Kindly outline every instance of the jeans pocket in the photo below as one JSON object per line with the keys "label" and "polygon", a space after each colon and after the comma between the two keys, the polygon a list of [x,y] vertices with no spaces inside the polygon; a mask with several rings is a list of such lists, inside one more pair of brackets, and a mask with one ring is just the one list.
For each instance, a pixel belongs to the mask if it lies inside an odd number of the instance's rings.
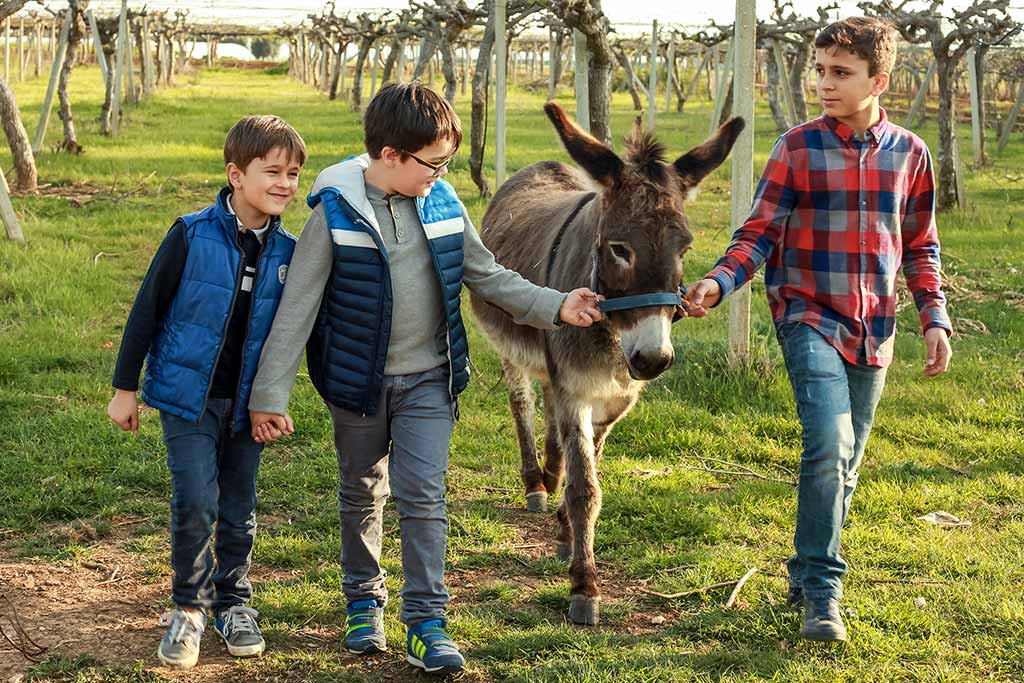
{"label": "jeans pocket", "polygon": [[804,323],[788,321],[776,324],[776,335],[780,345],[784,345],[791,335]]}

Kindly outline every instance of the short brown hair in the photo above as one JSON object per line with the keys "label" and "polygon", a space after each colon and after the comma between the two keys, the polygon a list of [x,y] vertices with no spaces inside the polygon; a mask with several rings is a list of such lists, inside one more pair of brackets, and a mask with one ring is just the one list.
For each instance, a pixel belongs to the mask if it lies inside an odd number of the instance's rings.
{"label": "short brown hair", "polygon": [[406,83],[392,83],[385,86],[371,99],[364,116],[364,143],[371,158],[380,158],[382,149],[387,146],[404,153],[413,153],[442,139],[452,140],[456,149],[462,142],[461,124],[458,116],[448,101],[438,94],[418,81]]}
{"label": "short brown hair", "polygon": [[830,24],[820,31],[814,39],[814,48],[840,47],[869,62],[869,76],[874,76],[881,72],[891,73],[894,67],[896,55],[897,35],[896,29],[889,23],[873,17],[851,17]]}
{"label": "short brown hair", "polygon": [[233,163],[244,172],[253,159],[266,157],[274,148],[284,149],[288,154],[290,159],[296,161],[301,167],[305,164],[307,156],[305,144],[302,138],[295,129],[281,118],[273,115],[246,116],[233,125],[227,135],[223,151],[225,164]]}

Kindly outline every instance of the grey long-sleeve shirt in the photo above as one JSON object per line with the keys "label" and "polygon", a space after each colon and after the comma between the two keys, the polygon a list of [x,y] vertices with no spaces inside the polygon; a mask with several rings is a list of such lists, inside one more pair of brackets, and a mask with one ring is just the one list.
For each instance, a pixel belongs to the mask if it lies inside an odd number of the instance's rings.
{"label": "grey long-sleeve shirt", "polygon": [[[389,376],[427,371],[447,361],[446,327],[440,286],[431,261],[426,238],[412,198],[396,195],[389,198],[379,189],[366,184],[366,193],[388,253],[393,296],[392,327],[385,371]],[[304,226],[293,256],[279,308],[261,357],[249,404],[251,410],[284,414],[302,355],[316,318],[332,266],[332,243],[322,204],[317,206]],[[512,315],[516,323],[544,329],[554,329],[565,293],[535,285],[495,262],[464,210],[464,284],[478,295]]]}

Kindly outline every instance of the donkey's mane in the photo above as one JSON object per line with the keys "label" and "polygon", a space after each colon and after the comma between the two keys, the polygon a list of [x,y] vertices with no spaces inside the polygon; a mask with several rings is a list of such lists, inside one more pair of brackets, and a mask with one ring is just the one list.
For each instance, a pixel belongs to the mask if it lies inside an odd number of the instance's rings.
{"label": "donkey's mane", "polygon": [[636,132],[626,140],[626,158],[639,172],[650,180],[660,184],[665,178],[665,159],[666,147],[649,132]]}

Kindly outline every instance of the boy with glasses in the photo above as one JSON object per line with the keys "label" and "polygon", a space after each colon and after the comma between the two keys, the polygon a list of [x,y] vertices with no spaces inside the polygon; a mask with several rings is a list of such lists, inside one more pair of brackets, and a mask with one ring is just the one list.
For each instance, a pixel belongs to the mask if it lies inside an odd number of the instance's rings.
{"label": "boy with glasses", "polygon": [[459,307],[462,284],[514,316],[516,322],[550,330],[561,322],[585,327],[600,319],[596,295],[584,287],[567,294],[534,285],[498,264],[478,236],[452,186],[442,179],[462,137],[459,119],[447,101],[420,83],[386,85],[370,102],[364,120],[366,154],[329,167],[318,176],[308,201],[313,211],[300,237],[280,308],[259,367],[250,403],[255,439],[266,442],[292,430],[284,414],[305,345],[310,377],[332,414],[339,468],[343,587],[348,604],[344,647],[355,654],[372,654],[386,650],[382,618],[387,593],[381,565],[382,511],[389,489],[395,498],[400,520],[404,582],[401,619],[407,626],[407,660],[431,674],[461,671],[464,659],[446,631],[448,595],[443,581],[447,533],[445,483],[450,439],[458,412],[457,397],[469,382],[468,340]]}

